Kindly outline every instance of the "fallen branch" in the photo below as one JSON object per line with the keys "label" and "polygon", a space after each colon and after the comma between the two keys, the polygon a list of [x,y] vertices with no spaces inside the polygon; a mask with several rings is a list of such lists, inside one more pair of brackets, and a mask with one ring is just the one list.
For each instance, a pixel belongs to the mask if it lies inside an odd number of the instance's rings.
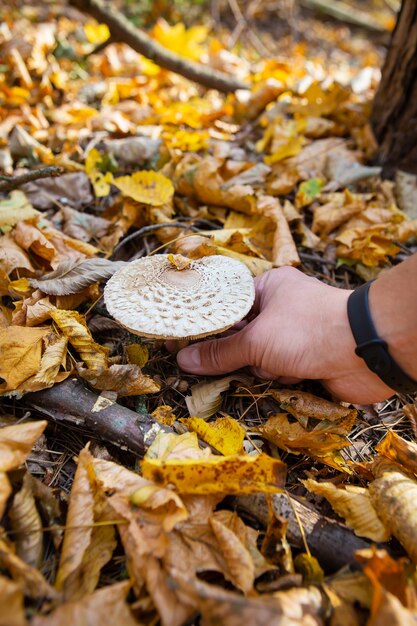
{"label": "fallen branch", "polygon": [[69,0],[70,4],[81,11],[89,14],[102,23],[106,24],[109,28],[112,40],[126,43],[137,52],[150,59],[158,65],[183,76],[208,88],[212,88],[225,93],[231,92],[241,89],[249,89],[248,85],[224,73],[214,70],[181,57],[166,49],[142,31],[138,29],[121,13],[101,0]]}
{"label": "fallen branch", "polygon": [[169,431],[167,427],[161,426],[149,416],[144,417],[125,407],[114,402],[103,408],[99,406],[99,396],[87,388],[74,377],[48,389],[25,395],[23,399],[24,405],[57,422],[63,422],[84,427],[93,432],[102,439],[110,443],[131,451],[138,455],[143,456],[147,448],[160,430]]}
{"label": "fallen branch", "polygon": [[302,7],[318,11],[340,21],[375,32],[383,33],[389,30],[381,23],[372,18],[370,14],[346,3],[340,0],[299,0],[299,3]]}
{"label": "fallen branch", "polygon": [[[307,544],[313,556],[317,558],[326,571],[334,571],[354,561],[354,551],[370,547],[371,543],[355,535],[351,530],[339,523],[321,515],[313,508],[286,494],[287,493],[272,495],[273,510],[276,515],[284,518],[288,521],[287,536],[289,543],[304,550],[304,541],[300,525],[303,530]],[[264,495],[243,496],[237,497],[237,504],[239,508],[251,514],[266,527],[268,519],[268,508],[266,499]]]}
{"label": "fallen branch", "polygon": [[29,171],[17,176],[0,176],[0,192],[7,192],[17,188],[27,183],[40,179],[59,176],[64,173],[64,169],[56,166],[49,166]]}

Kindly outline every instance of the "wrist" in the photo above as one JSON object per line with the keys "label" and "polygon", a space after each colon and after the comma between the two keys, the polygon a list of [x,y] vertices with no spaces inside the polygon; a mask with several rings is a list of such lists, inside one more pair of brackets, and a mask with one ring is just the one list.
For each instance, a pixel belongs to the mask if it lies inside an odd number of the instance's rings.
{"label": "wrist", "polygon": [[378,334],[387,344],[389,353],[399,366],[412,379],[417,380],[417,321],[411,317],[407,316],[401,307],[401,303],[390,292],[382,279],[374,282],[371,286],[369,292],[369,304],[372,317],[375,328]]}

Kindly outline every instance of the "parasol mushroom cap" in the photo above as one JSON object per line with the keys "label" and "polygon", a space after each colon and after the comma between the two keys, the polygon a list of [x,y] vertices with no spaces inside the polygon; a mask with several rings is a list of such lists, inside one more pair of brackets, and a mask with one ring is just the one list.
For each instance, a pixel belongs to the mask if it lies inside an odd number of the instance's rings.
{"label": "parasol mushroom cap", "polygon": [[247,267],[240,262],[225,256],[215,255],[191,261],[180,255],[161,254],[135,260],[114,274],[105,287],[104,298],[109,313],[123,326],[131,332],[144,337],[164,339],[194,339],[222,332],[244,318],[251,308],[255,297],[254,281]]}

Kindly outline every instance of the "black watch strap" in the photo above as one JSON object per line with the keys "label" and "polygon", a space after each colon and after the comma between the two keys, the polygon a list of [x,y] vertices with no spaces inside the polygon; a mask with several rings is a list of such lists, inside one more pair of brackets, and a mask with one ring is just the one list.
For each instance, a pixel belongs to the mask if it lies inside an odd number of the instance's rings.
{"label": "black watch strap", "polygon": [[364,359],[369,369],[379,376],[390,388],[404,394],[417,392],[417,382],[410,378],[398,365],[389,353],[387,343],[379,337],[375,328],[370,311],[368,298],[368,294],[372,281],[354,290],[348,298],[348,316],[351,329],[357,345],[355,351],[357,355]]}

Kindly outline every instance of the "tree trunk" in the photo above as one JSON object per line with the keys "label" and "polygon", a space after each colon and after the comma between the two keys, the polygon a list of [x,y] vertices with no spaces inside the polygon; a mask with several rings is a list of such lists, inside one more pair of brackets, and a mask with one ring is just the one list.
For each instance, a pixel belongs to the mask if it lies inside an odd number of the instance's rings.
{"label": "tree trunk", "polygon": [[372,122],[375,135],[380,145],[379,160],[386,173],[392,173],[396,168],[417,174],[417,4],[416,0],[403,0],[401,8],[386,60],[382,70],[382,79],[374,101],[372,117]]}

